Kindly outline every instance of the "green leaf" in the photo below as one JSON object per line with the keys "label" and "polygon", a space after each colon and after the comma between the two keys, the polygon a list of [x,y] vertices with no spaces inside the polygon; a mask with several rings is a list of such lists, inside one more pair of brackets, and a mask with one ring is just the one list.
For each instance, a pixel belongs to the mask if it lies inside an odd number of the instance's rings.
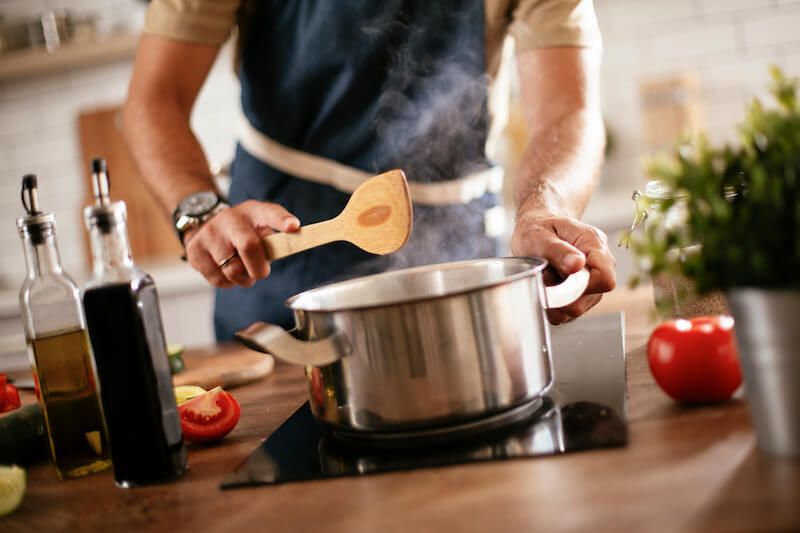
{"label": "green leaf", "polygon": [[[644,160],[645,173],[652,178],[659,180],[670,196],[665,199],[638,198],[632,231],[623,236],[625,244],[630,246],[638,269],[636,281],[643,275],[682,274],[693,280],[700,291],[750,285],[771,286],[790,284],[800,287],[800,128],[796,80],[786,78],[777,67],[770,65],[770,92],[777,106],[767,107],[755,97],[746,107],[744,119],[738,126],[741,144],[713,147],[703,135],[678,139],[671,154],[662,154]],[[700,245],[701,253],[681,253],[693,245]],[[644,219],[646,230],[634,227]]]}

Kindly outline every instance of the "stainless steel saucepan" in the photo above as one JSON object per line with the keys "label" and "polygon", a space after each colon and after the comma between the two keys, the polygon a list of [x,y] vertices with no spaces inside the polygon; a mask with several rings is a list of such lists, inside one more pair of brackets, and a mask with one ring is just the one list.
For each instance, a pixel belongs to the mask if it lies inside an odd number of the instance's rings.
{"label": "stainless steel saucepan", "polygon": [[556,286],[544,287],[542,274],[547,262],[537,258],[490,258],[420,267],[352,279],[300,293],[286,302],[294,312],[296,328],[290,332],[272,324],[256,323],[236,334],[239,339],[253,349],[269,353],[281,360],[306,366],[312,412],[319,422],[351,432],[389,432],[441,426],[463,422],[517,406],[540,395],[551,382],[550,345],[545,309],[566,306],[584,293],[590,273],[584,269]]}

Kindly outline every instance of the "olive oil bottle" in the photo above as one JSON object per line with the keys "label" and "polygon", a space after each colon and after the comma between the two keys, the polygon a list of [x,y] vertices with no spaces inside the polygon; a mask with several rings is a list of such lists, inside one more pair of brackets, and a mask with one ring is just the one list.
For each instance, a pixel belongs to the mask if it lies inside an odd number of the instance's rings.
{"label": "olive oil bottle", "polygon": [[111,202],[105,161],[95,159],[92,163],[93,185],[96,203],[83,210],[93,257],[93,276],[85,287],[83,299],[89,335],[100,381],[102,401],[108,426],[116,485],[124,488],[167,481],[180,475],[187,469],[187,456],[173,389],[157,293],[152,278],[133,264],[126,228],[126,208],[124,202]]}
{"label": "olive oil bottle", "polygon": [[74,478],[110,468],[111,462],[103,413],[99,399],[95,368],[89,347],[84,318],[81,309],[78,287],[62,268],[55,236],[55,219],[52,213],[39,211],[37,181],[35,176],[29,175],[22,179],[22,198],[27,214],[16,221],[23,244],[28,272],[20,291],[20,300],[29,354],[36,383],[37,396],[42,405],[48,435],[51,458],[61,479]]}

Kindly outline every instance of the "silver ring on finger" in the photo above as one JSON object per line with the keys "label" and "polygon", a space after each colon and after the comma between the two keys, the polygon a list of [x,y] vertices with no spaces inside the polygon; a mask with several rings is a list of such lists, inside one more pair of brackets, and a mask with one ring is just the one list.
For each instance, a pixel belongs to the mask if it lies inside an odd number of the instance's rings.
{"label": "silver ring on finger", "polygon": [[234,252],[233,254],[222,261],[217,265],[219,269],[221,269],[239,257],[237,252]]}

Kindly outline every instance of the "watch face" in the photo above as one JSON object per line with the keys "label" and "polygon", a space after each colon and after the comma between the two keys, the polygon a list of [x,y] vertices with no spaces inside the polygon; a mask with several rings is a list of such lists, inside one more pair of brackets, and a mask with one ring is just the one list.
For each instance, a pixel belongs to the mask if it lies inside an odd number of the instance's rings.
{"label": "watch face", "polygon": [[179,202],[178,211],[182,214],[193,216],[200,216],[210,211],[218,202],[218,198],[217,194],[211,191],[203,191],[188,196]]}

